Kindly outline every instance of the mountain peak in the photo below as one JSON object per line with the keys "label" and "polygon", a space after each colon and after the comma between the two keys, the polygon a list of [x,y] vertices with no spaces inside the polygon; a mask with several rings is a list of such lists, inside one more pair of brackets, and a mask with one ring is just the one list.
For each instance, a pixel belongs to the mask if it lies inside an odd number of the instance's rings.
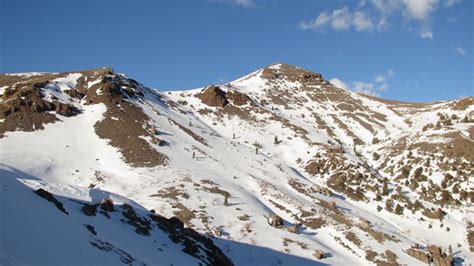
{"label": "mountain peak", "polygon": [[296,66],[283,63],[276,63],[266,67],[261,70],[261,77],[268,80],[280,79],[284,79],[288,81],[298,82],[305,83],[321,83],[324,81],[322,75]]}

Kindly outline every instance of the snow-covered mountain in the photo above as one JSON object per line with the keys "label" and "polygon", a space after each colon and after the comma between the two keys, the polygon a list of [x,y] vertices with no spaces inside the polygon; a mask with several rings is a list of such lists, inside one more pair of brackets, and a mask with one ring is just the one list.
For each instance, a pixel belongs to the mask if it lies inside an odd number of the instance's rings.
{"label": "snow-covered mountain", "polygon": [[419,264],[427,260],[439,265],[474,263],[474,230],[472,226],[474,194],[474,97],[434,103],[408,103],[385,100],[351,92],[335,86],[316,73],[285,64],[275,64],[256,71],[233,82],[185,91],[159,92],[108,68],[62,73],[29,73],[0,75],[0,212],[0,264],[116,264],[187,265],[192,264],[231,265],[391,264]]}

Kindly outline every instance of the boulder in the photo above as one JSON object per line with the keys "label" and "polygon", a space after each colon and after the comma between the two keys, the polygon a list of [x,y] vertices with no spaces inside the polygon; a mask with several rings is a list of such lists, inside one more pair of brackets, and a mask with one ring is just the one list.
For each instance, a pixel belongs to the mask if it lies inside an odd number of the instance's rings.
{"label": "boulder", "polygon": [[212,229],[212,234],[217,237],[221,237],[222,235],[222,229],[220,227],[216,227]]}
{"label": "boulder", "polygon": [[292,225],[287,227],[288,232],[296,234],[299,234],[299,226],[297,225]]}
{"label": "boulder", "polygon": [[319,260],[320,260],[327,257],[327,256],[324,251],[320,250],[315,250],[315,253],[314,251],[313,256]]}
{"label": "boulder", "polygon": [[282,218],[275,214],[271,214],[268,218],[268,221],[271,226],[276,227],[280,227],[284,225],[283,220]]}
{"label": "boulder", "polygon": [[97,205],[85,204],[84,205],[81,209],[84,214],[88,216],[95,216],[97,211]]}
{"label": "boulder", "polygon": [[105,199],[101,201],[100,207],[101,209],[108,212],[113,212],[115,210],[114,207],[113,201],[110,199]]}

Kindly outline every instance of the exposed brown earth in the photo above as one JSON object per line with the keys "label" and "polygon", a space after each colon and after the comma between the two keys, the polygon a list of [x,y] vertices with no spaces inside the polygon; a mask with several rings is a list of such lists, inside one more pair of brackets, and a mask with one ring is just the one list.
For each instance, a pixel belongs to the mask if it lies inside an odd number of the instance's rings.
{"label": "exposed brown earth", "polygon": [[216,107],[223,107],[228,104],[228,101],[226,97],[226,93],[217,86],[211,85],[198,95],[198,98],[200,98],[202,102],[209,106]]}
{"label": "exposed brown earth", "polygon": [[248,104],[252,104],[252,101],[249,96],[240,92],[236,91],[232,91],[226,92],[221,89],[218,86],[212,85],[202,91],[202,92],[196,95],[205,104],[209,106],[216,107],[224,107],[231,103],[237,106]]}
{"label": "exposed brown earth", "polygon": [[58,120],[52,112],[65,116],[73,116],[78,114],[79,110],[74,106],[54,100],[51,102],[44,100],[41,89],[48,84],[48,80],[59,77],[59,75],[45,75],[37,76],[32,79],[26,79],[21,77],[4,75],[0,75],[0,86],[10,86],[2,96],[0,104],[0,119],[4,120],[0,125],[0,138],[5,132],[18,130],[25,131],[31,131],[43,129],[43,125],[54,122]]}
{"label": "exposed brown earth", "polygon": [[[142,110],[129,101],[143,96],[136,81],[119,77],[109,68],[100,68],[100,69],[81,71],[82,76],[77,80],[76,87],[65,92],[72,98],[78,100],[85,100],[87,104],[104,104],[108,107],[103,119],[95,124],[96,132],[101,138],[109,139],[111,145],[119,149],[125,161],[133,167],[152,167],[166,164],[167,160],[166,156],[160,153],[141,137],[149,136],[154,143],[161,143],[158,138],[145,130],[144,126],[149,120]],[[77,107],[54,100],[50,103],[44,99],[41,91],[51,80],[66,76],[69,72],[58,74],[47,74],[29,77],[18,76],[0,75],[0,86],[11,86],[4,95],[0,107],[0,119],[4,120],[0,125],[0,138],[5,132],[14,130],[31,131],[43,129],[44,124],[56,122],[58,119],[54,113],[65,116],[73,116],[80,113]],[[102,79],[91,87],[87,89],[87,81]]]}
{"label": "exposed brown earth", "polygon": [[252,102],[249,96],[243,93],[236,91],[229,91],[227,94],[228,99],[231,100],[233,104],[239,106],[247,104],[251,104]]}
{"label": "exposed brown earth", "polygon": [[206,146],[208,146],[208,144],[206,140],[202,137],[198,135],[191,130],[184,126],[172,119],[169,119],[169,121],[176,125],[179,128],[186,133],[195,140]]}

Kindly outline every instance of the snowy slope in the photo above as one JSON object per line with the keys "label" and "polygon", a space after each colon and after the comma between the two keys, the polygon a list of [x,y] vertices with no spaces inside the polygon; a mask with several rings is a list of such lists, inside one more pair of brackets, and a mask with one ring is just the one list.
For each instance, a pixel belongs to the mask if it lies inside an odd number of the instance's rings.
{"label": "snowy slope", "polygon": [[[159,92],[107,69],[102,69],[69,73],[8,76],[0,85],[7,93],[1,101],[0,134],[0,152],[3,212],[11,214],[1,225],[0,261],[4,264],[34,263],[35,257],[44,252],[44,232],[50,232],[54,253],[39,263],[58,264],[66,260],[88,264],[115,264],[128,254],[138,263],[167,265],[196,264],[200,261],[191,256],[180,256],[182,248],[173,246],[166,234],[157,229],[152,238],[144,240],[120,220],[120,214],[113,213],[110,221],[100,215],[92,221],[81,213],[80,205],[68,199],[97,203],[111,195],[116,204],[128,203],[145,216],[150,208],[166,217],[176,216],[188,227],[213,238],[213,242],[237,265],[311,265],[315,263],[344,265],[350,263],[360,265],[385,261],[414,265],[420,262],[403,251],[413,244],[435,244],[447,249],[451,244],[457,263],[474,261],[467,238],[468,222],[473,220],[472,196],[452,195],[460,204],[448,203],[442,206],[445,216],[440,219],[430,219],[423,215],[423,209],[411,211],[406,208],[402,215],[385,208],[387,202],[402,205],[419,198],[425,208],[438,207],[437,198],[420,198],[421,188],[440,183],[447,172],[454,176],[443,189],[452,191],[455,186],[472,193],[473,181],[471,156],[453,153],[448,160],[459,166],[457,171],[446,168],[443,160],[436,157],[435,151],[415,144],[445,142],[468,146],[467,151],[473,151],[473,121],[461,121],[474,110],[472,100],[461,106],[458,101],[420,105],[383,101],[336,88],[316,74],[278,63],[219,87],[225,98],[201,98],[206,88],[179,92]],[[61,201],[70,214],[66,216],[31,191],[42,187]],[[115,246],[105,253],[89,243],[95,239],[83,225],[87,222],[96,228],[101,239]],[[416,168],[426,164],[426,158],[431,158],[431,163],[422,173],[427,176],[416,189],[410,190],[404,179],[411,180]],[[282,228],[271,227],[266,218],[275,213],[285,221]],[[395,178],[404,171],[398,166],[401,159],[414,165],[407,177]],[[29,242],[29,253],[22,252],[20,240],[27,237],[39,240]],[[29,229],[24,235],[6,228],[17,228],[19,220]],[[313,254],[317,249],[326,252],[327,258],[318,261]],[[46,107],[33,109],[23,108],[22,101]],[[447,124],[437,113],[456,118]],[[18,102],[20,117],[9,112]],[[388,195],[378,195],[384,185],[389,188]],[[141,153],[160,159],[156,161],[136,155]],[[39,121],[25,121],[23,117],[40,117]],[[291,233],[291,228],[298,225],[300,233]],[[409,145],[415,145],[411,155],[407,155]],[[224,106],[209,106],[224,101]],[[423,129],[430,122],[434,128]],[[375,160],[374,153],[378,153],[381,159]],[[342,176],[344,186],[337,184]],[[61,112],[68,108],[78,111]]]}

